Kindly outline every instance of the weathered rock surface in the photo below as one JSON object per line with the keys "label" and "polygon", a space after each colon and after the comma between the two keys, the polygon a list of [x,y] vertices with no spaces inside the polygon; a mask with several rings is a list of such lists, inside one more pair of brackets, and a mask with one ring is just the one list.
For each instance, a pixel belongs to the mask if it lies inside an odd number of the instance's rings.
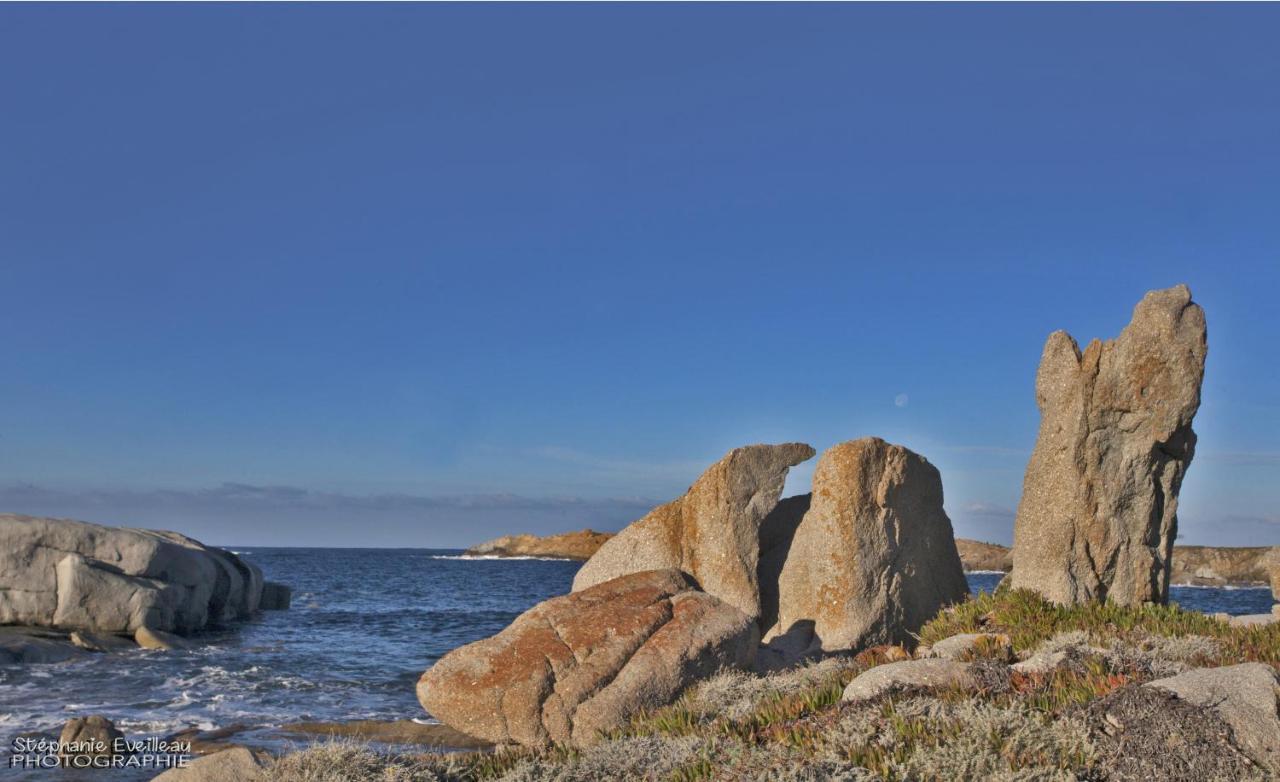
{"label": "weathered rock surface", "polygon": [[890,663],[874,667],[857,676],[847,685],[841,700],[852,702],[871,700],[885,694],[905,690],[926,690],[954,686],[969,688],[976,687],[978,682],[967,663],[942,659],[923,659]]}
{"label": "weathered rock surface", "polygon": [[59,739],[60,753],[66,756],[93,757],[111,756],[116,754],[115,740],[124,738],[122,734],[108,718],[96,715],[82,718],[72,718],[64,726]]}
{"label": "weathered rock surface", "polygon": [[759,638],[755,621],[734,607],[694,588],[689,578],[676,569],[629,574],[534,606],[496,636],[453,650],[421,676],[417,698],[431,715],[461,732],[495,743],[514,742],[536,747],[551,741],[587,745],[596,742],[599,732],[619,726],[636,711],[668,704],[688,685],[725,667],[748,667]]}
{"label": "weathered rock surface", "polygon": [[261,598],[259,606],[260,610],[288,610],[291,604],[292,591],[289,586],[275,582],[267,581],[263,583]]}
{"label": "weathered rock surface", "polygon": [[1262,663],[1245,663],[1226,667],[1195,669],[1172,677],[1151,682],[1147,686],[1172,692],[1183,700],[1214,711],[1232,728],[1238,746],[1255,762],[1274,773],[1280,773],[1280,712],[1277,707],[1277,696],[1280,691],[1280,678],[1274,668]]}
{"label": "weathered rock surface", "polygon": [[992,572],[1008,572],[1012,567],[1012,556],[1010,548],[1002,545],[966,539],[956,539],[956,546],[965,572],[975,572],[979,571]]}
{"label": "weathered rock surface", "polygon": [[604,543],[576,575],[573,588],[576,592],[629,573],[675,568],[694,577],[702,589],[756,619],[761,613],[759,575],[761,526],[765,518],[777,506],[789,468],[812,457],[816,451],[806,444],[794,443],[779,445],[753,445],[735,449],[709,468],[680,499],[660,506]]}
{"label": "weathered rock surface", "polygon": [[69,634],[69,639],[72,644],[86,651],[108,653],[126,651],[137,648],[136,643],[128,639],[119,636],[99,634],[86,631],[74,631]]}
{"label": "weathered rock surface", "polygon": [[836,445],[823,454],[815,470],[813,500],[796,530],[778,581],[778,621],[765,635],[770,648],[793,660],[808,654],[855,649],[877,644],[911,643],[911,635],[946,605],[963,600],[968,592],[949,520],[943,509],[943,492],[939,473],[928,461],[907,449],[874,437]]}
{"label": "weathered rock surface", "polygon": [[509,535],[490,540],[467,549],[464,553],[469,556],[515,557],[536,557],[559,558],[583,561],[590,559],[606,541],[613,537],[611,533],[599,532],[589,529],[541,537],[529,534]]}
{"label": "weathered rock surface", "polygon": [[226,551],[205,546],[178,533],[108,527],[70,520],[39,518],[6,514],[0,516],[0,624],[25,624],[116,634],[131,634],[144,625],[163,631],[189,633],[208,624],[242,618],[258,609],[263,579],[258,569]]}
{"label": "weathered rock surface", "polygon": [[170,769],[153,778],[153,782],[256,782],[267,778],[266,765],[261,757],[246,747],[236,746],[193,760],[188,767]]}
{"label": "weathered rock surface", "polygon": [[1011,639],[1006,634],[988,633],[962,633],[941,640],[927,648],[922,647],[916,651],[920,658],[937,658],[958,661],[968,661],[980,657],[999,660],[1003,662],[1013,662],[1014,654]]}
{"label": "weathered rock surface", "polygon": [[184,639],[176,635],[157,630],[153,630],[144,626],[137,629],[134,635],[134,641],[140,648],[154,650],[180,650],[190,648],[190,644]]}
{"label": "weathered rock surface", "polygon": [[85,657],[86,651],[76,646],[66,639],[52,634],[41,633],[42,628],[18,627],[0,627],[0,664],[41,664],[58,663]]}
{"label": "weathered rock surface", "polygon": [[1034,589],[1049,599],[1064,604],[1109,598],[1124,605],[1166,601],[1179,488],[1194,451],[1195,437],[1190,424],[1199,406],[1207,345],[1204,314],[1185,285],[1148,293],[1135,309],[1132,320],[1115,341],[1092,341],[1083,353],[1066,331],[1054,332],[1047,341],[1037,375],[1037,402],[1042,415],[1039,436],[1025,475],[1023,493],[1016,517],[1011,586]]}

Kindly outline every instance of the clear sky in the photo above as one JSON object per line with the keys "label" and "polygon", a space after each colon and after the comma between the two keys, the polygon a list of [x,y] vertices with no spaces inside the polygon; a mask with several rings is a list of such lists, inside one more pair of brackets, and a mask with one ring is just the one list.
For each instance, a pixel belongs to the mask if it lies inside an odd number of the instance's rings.
{"label": "clear sky", "polygon": [[[873,434],[917,449],[940,468],[957,535],[1007,541],[1036,427],[1033,380],[1045,336],[1061,327],[1084,341],[1117,335],[1145,290],[1186,282],[1208,314],[1210,351],[1196,458],[1183,485],[1183,543],[1280,544],[1280,314],[1280,5],[149,5],[3,5],[0,23],[0,509],[178,529],[217,544],[456,546],[506,532],[618,527],[686,487],[706,465],[737,444],[799,440],[821,447]],[[805,492],[812,463],[794,474],[789,493]]]}

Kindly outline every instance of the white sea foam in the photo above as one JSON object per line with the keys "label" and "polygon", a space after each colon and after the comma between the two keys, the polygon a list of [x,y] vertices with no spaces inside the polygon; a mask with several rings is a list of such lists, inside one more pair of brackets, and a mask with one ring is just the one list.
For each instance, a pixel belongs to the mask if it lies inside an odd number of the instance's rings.
{"label": "white sea foam", "polygon": [[1180,583],[1178,584],[1171,584],[1172,587],[1202,589],[1210,589],[1230,591],[1256,590],[1261,591],[1267,591],[1271,588],[1265,585],[1213,584],[1200,584]]}
{"label": "white sea foam", "polygon": [[967,575],[1004,575],[1006,571],[998,570],[968,570],[963,572]]}
{"label": "white sea foam", "polygon": [[575,561],[569,558],[559,557],[519,556],[485,555],[472,555],[462,554],[460,555],[427,555],[431,559],[471,561],[505,561],[526,560],[549,561]]}

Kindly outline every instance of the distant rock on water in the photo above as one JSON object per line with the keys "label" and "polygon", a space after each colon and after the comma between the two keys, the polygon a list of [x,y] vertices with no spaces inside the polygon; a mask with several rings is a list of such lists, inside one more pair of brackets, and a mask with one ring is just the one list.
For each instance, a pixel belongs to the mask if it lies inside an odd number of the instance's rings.
{"label": "distant rock on water", "polygon": [[0,624],[25,625],[131,636],[140,630],[188,634],[209,624],[241,619],[258,610],[263,587],[262,572],[232,553],[205,545],[177,533],[102,526],[73,520],[40,518],[6,514],[0,516]]}
{"label": "distant rock on water", "polygon": [[965,539],[956,539],[956,546],[964,568],[965,572],[1008,572],[1012,567],[1012,555],[1009,547],[997,544]]}
{"label": "distant rock on water", "polygon": [[590,529],[541,537],[529,534],[509,535],[490,540],[467,549],[463,554],[470,556],[518,557],[536,557],[559,558],[582,561],[590,559],[606,541],[613,537],[611,533],[598,532]]}
{"label": "distant rock on water", "polygon": [[759,638],[755,622],[741,611],[697,589],[685,575],[674,569],[634,573],[538,604],[497,635],[452,651],[421,676],[417,692],[423,707],[437,719],[465,733],[495,743],[513,742],[538,747],[553,742],[586,746],[598,740],[600,732],[622,725],[632,714],[665,705],[678,696],[685,687],[724,668],[748,666]]}
{"label": "distant rock on water", "polygon": [[1010,586],[1034,589],[1058,604],[1107,599],[1126,605],[1167,601],[1172,546],[1176,535],[1177,499],[1182,480],[1193,455],[1196,438],[1190,424],[1199,406],[1207,346],[1205,318],[1186,285],[1148,293],[1135,309],[1132,320],[1116,340],[1091,342],[1082,355],[1075,340],[1062,330],[1051,334],[1045,346],[1035,385],[1041,418],[1038,440],[1025,474],[1023,493],[1016,518]]}

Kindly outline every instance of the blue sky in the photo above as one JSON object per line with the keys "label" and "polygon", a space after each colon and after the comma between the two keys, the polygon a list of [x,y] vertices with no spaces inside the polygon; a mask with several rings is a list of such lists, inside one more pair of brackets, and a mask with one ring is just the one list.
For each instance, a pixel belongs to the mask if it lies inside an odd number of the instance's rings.
{"label": "blue sky", "polygon": [[[616,527],[680,492],[724,450],[749,442],[803,440],[819,448],[872,433],[914,448],[939,466],[958,535],[1007,541],[1037,425],[1033,377],[1045,336],[1064,327],[1080,340],[1117,335],[1143,291],[1186,281],[1207,312],[1211,342],[1196,458],[1183,487],[1183,543],[1280,544],[1280,319],[1274,310],[1280,262],[1280,7],[1263,5],[39,5],[3,5],[0,18],[0,507],[183,530],[214,543],[452,546],[510,531]],[[803,492],[813,465],[797,470],[789,491]]]}

